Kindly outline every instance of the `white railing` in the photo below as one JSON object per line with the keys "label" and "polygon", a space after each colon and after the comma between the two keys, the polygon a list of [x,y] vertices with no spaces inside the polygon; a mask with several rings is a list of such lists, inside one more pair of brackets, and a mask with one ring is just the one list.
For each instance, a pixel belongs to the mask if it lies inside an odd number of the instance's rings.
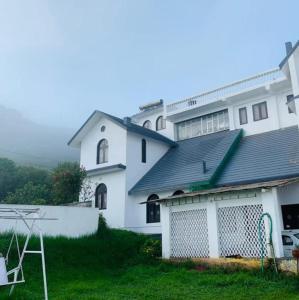
{"label": "white railing", "polygon": [[166,106],[166,112],[171,114],[171,113],[205,105],[206,105],[220,99],[223,99],[229,96],[240,92],[249,89],[267,84],[285,78],[284,74],[280,71],[279,67],[274,69],[270,70],[242,80],[237,81],[232,83],[210,91],[185,99],[179,101]]}

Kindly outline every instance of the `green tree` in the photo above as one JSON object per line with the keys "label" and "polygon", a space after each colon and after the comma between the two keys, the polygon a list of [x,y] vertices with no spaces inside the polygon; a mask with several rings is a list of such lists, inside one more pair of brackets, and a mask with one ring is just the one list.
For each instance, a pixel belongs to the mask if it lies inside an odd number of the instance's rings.
{"label": "green tree", "polygon": [[66,162],[60,164],[53,170],[52,179],[53,184],[52,188],[53,196],[53,200],[55,204],[61,204],[75,202],[79,200],[79,195],[83,182],[86,177],[86,173],[85,169],[81,168],[79,164],[75,162]]}
{"label": "green tree", "polygon": [[14,192],[18,185],[17,167],[16,166],[14,162],[8,159],[4,158],[0,158],[0,202],[2,202],[9,192]]}
{"label": "green tree", "polygon": [[51,181],[51,176],[49,171],[47,170],[34,167],[30,166],[19,166],[18,168],[17,166],[17,171],[18,187],[23,187],[26,183],[31,182],[35,185],[45,185],[49,187],[50,189]]}
{"label": "green tree", "polygon": [[16,189],[15,192],[9,192],[4,201],[9,204],[51,204],[51,198],[50,196],[51,194],[47,185],[41,184],[35,184],[31,182],[28,182],[22,187]]}

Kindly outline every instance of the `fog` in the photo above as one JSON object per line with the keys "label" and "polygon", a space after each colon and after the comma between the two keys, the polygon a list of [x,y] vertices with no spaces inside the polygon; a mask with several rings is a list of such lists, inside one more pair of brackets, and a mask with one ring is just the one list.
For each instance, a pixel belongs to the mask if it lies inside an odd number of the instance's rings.
{"label": "fog", "polygon": [[121,117],[135,113],[140,104],[162,98],[168,103],[264,70],[276,67],[284,56],[284,42],[288,40],[294,41],[298,38],[297,13],[299,6],[295,0],[285,8],[282,15],[280,4],[272,1],[188,1],[188,6],[180,1],[141,1],[137,0],[125,1],[88,1],[2,0],[0,4],[0,103],[6,107],[16,109],[26,118],[38,124],[67,128],[77,129],[94,110],[98,109]]}

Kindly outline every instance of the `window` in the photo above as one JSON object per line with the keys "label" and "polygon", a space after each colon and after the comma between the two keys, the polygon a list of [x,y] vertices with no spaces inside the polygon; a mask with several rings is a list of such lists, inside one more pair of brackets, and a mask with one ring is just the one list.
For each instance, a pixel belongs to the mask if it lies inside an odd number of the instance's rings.
{"label": "window", "polygon": [[244,108],[240,108],[239,111],[239,115],[240,125],[247,124],[248,122],[247,115],[247,111],[246,107],[242,107]]}
{"label": "window", "polygon": [[184,194],[184,191],[180,190],[178,190],[174,192],[173,195],[174,196],[176,196]]}
{"label": "window", "polygon": [[104,125],[102,126],[101,127],[101,132],[104,132],[106,128]]}
{"label": "window", "polygon": [[283,235],[282,237],[283,245],[286,246],[291,246],[293,245],[293,241],[291,237],[289,236]]}
{"label": "window", "polygon": [[290,113],[296,113],[296,109],[295,102],[293,100],[294,96],[292,95],[287,95],[286,99],[287,98],[288,111],[290,115]]}
{"label": "window", "polygon": [[267,119],[268,117],[267,104],[266,102],[263,102],[256,104],[252,106],[253,112],[253,117],[254,121],[258,121],[260,120]]}
{"label": "window", "polygon": [[141,142],[142,146],[142,150],[141,148],[142,152],[142,163],[146,163],[146,140],[144,139],[142,139],[142,144]]}
{"label": "window", "polygon": [[[160,206],[158,203],[154,202],[155,203],[147,203],[146,208],[146,218],[147,223],[153,223],[160,222]],[[159,199],[159,198],[156,194],[152,194],[152,195],[148,197],[147,201],[149,201]]]}
{"label": "window", "polygon": [[176,128],[177,140],[182,140],[208,134],[226,130],[229,129],[229,124],[228,109],[220,111],[211,114],[205,115],[189,120],[184,121],[176,124]]}
{"label": "window", "polygon": [[98,143],[97,148],[97,164],[105,163],[108,162],[108,141],[105,139],[103,139]]}
{"label": "window", "polygon": [[163,116],[159,116],[156,121],[156,130],[158,131],[166,128],[166,121],[167,120],[163,119]]}
{"label": "window", "polygon": [[107,209],[107,188],[105,184],[101,183],[101,185],[100,183],[96,189],[95,198],[95,207],[99,208],[100,210]]}
{"label": "window", "polygon": [[143,123],[143,127],[149,129],[153,128],[152,127],[151,121],[147,120]]}

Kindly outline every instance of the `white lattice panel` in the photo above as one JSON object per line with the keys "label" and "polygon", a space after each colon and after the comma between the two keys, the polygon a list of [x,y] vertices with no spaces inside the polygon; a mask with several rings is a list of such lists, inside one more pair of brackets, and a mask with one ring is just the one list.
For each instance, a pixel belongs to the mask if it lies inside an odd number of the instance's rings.
{"label": "white lattice panel", "polygon": [[208,237],[207,218],[207,209],[197,209],[193,210],[174,212],[171,213],[171,257],[208,257],[209,255]]}
{"label": "white lattice panel", "polygon": [[[243,257],[258,257],[260,254],[260,245],[258,237],[258,221],[263,212],[262,204],[258,205],[249,205],[218,208],[218,227],[219,237],[220,255],[223,256],[239,255]],[[263,223],[262,230],[262,235],[265,245],[265,227]]]}

